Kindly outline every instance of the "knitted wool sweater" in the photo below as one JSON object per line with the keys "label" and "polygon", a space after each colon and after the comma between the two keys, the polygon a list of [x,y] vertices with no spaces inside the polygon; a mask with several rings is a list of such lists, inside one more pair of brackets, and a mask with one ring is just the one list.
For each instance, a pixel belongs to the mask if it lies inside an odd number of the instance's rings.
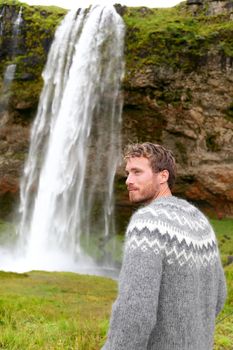
{"label": "knitted wool sweater", "polygon": [[138,210],[132,217],[127,230],[123,263],[119,279],[119,296],[113,305],[109,331],[107,340],[102,350],[213,350],[213,338],[216,316],[223,307],[226,295],[226,286],[224,274],[220,259],[215,235],[206,217],[195,207],[186,201],[173,196],[158,199]]}

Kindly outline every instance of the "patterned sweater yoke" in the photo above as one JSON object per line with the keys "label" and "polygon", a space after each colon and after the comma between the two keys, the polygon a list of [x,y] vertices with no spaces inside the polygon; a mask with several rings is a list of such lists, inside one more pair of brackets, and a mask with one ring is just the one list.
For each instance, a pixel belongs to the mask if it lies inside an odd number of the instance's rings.
{"label": "patterned sweater yoke", "polygon": [[218,253],[216,239],[214,232],[207,219],[199,210],[184,200],[173,197],[159,199],[148,206],[139,210],[132,219],[129,225],[127,232],[128,239],[127,244],[128,249],[134,249],[136,248],[144,250],[151,249],[157,252],[163,250],[167,257],[172,256],[173,259],[170,258],[168,263],[177,262],[181,265],[188,262],[190,266],[201,264],[205,265],[212,263],[218,259]]}
{"label": "patterned sweater yoke", "polygon": [[173,196],[160,198],[140,209],[133,215],[127,228],[123,262],[119,280],[119,291],[118,296],[113,306],[108,337],[102,350],[212,350],[215,321],[216,316],[223,307],[226,296],[226,285],[224,273],[221,263],[215,234],[207,219],[197,208],[186,201]]}

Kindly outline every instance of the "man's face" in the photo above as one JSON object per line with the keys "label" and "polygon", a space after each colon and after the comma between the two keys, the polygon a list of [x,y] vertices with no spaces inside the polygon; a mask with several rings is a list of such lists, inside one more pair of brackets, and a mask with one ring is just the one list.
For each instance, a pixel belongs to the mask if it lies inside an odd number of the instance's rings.
{"label": "man's face", "polygon": [[132,203],[140,203],[145,204],[150,202],[156,198],[160,192],[161,185],[159,179],[159,173],[155,173],[153,172],[148,159],[144,157],[132,157],[127,160],[126,168],[125,168],[127,176],[126,182],[127,188],[129,192],[129,198]]}

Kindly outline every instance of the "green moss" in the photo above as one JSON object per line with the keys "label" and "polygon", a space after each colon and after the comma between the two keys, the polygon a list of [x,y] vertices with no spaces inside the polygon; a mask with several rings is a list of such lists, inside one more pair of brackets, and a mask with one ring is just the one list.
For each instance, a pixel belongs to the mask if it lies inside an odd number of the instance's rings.
{"label": "green moss", "polygon": [[167,9],[152,9],[145,13],[139,8],[128,8],[124,15],[127,29],[126,40],[126,61],[129,74],[135,70],[140,69],[145,69],[145,65],[165,66],[169,66],[176,70],[180,69],[188,72],[204,64],[210,51],[218,52],[228,57],[232,57],[232,50],[233,22],[229,20],[229,16],[211,16],[207,17],[202,14],[194,18],[183,5]]}
{"label": "green moss", "polygon": [[179,104],[181,99],[182,90],[181,89],[171,90],[170,88],[170,90],[165,87],[162,87],[164,88],[160,90],[160,96],[159,96],[157,101],[158,105],[171,103],[174,105]]}
{"label": "green moss", "polygon": [[[11,0],[6,0],[0,3],[0,12],[4,6],[11,7],[12,19],[4,18],[4,35],[0,40],[0,45],[3,48],[1,56],[0,67],[0,72],[2,77],[7,66],[12,63],[16,64],[15,78],[11,88],[11,95],[10,104],[14,105],[18,101],[29,101],[33,104],[37,105],[39,96],[43,85],[41,74],[46,62],[48,53],[56,28],[68,10],[56,7],[36,6],[30,6],[26,4]],[[15,54],[12,52],[11,47],[13,41],[12,32],[12,22],[19,11],[22,6],[22,16],[23,20],[17,40],[17,46]]]}
{"label": "green moss", "polygon": [[[233,23],[227,15],[209,16],[204,15],[208,9],[203,7],[195,17],[189,11],[188,7],[184,3],[176,7],[165,9],[126,8],[123,17],[126,24],[126,40],[125,44],[126,62],[126,81],[137,70],[145,71],[149,65],[159,69],[163,67],[170,67],[172,71],[181,70],[188,72],[198,69],[204,65],[210,52],[221,55],[221,57],[233,57]],[[20,34],[18,52],[13,58],[4,51],[1,58],[0,71],[2,75],[7,64],[16,63],[17,67],[15,78],[17,82],[13,87],[12,96],[18,100],[28,99],[38,100],[38,96],[42,86],[41,73],[45,64],[49,48],[56,28],[65,14],[67,10],[51,6],[30,6],[15,0],[2,0],[0,9],[5,5],[14,6],[17,13],[22,5],[24,23]],[[159,105],[170,103],[175,104],[180,102],[180,91],[169,91],[160,89],[161,95],[156,97]],[[6,41],[11,39],[11,23],[7,23],[7,28]],[[24,91],[24,82],[30,85],[32,93]]]}
{"label": "green moss", "polygon": [[2,0],[1,2],[1,6],[7,5],[12,6],[19,6],[22,4],[17,0]]}

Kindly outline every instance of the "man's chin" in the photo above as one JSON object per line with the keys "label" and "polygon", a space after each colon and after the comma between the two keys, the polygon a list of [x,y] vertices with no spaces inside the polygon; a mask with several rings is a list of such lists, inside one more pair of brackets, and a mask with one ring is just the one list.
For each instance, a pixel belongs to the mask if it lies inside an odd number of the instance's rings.
{"label": "man's chin", "polygon": [[135,196],[129,194],[129,201],[134,204],[142,204],[146,201],[142,198],[138,198]]}
{"label": "man's chin", "polygon": [[146,197],[139,197],[134,195],[134,193],[129,193],[129,201],[133,204],[138,204],[145,205],[149,203],[154,199],[149,197],[144,198]]}

